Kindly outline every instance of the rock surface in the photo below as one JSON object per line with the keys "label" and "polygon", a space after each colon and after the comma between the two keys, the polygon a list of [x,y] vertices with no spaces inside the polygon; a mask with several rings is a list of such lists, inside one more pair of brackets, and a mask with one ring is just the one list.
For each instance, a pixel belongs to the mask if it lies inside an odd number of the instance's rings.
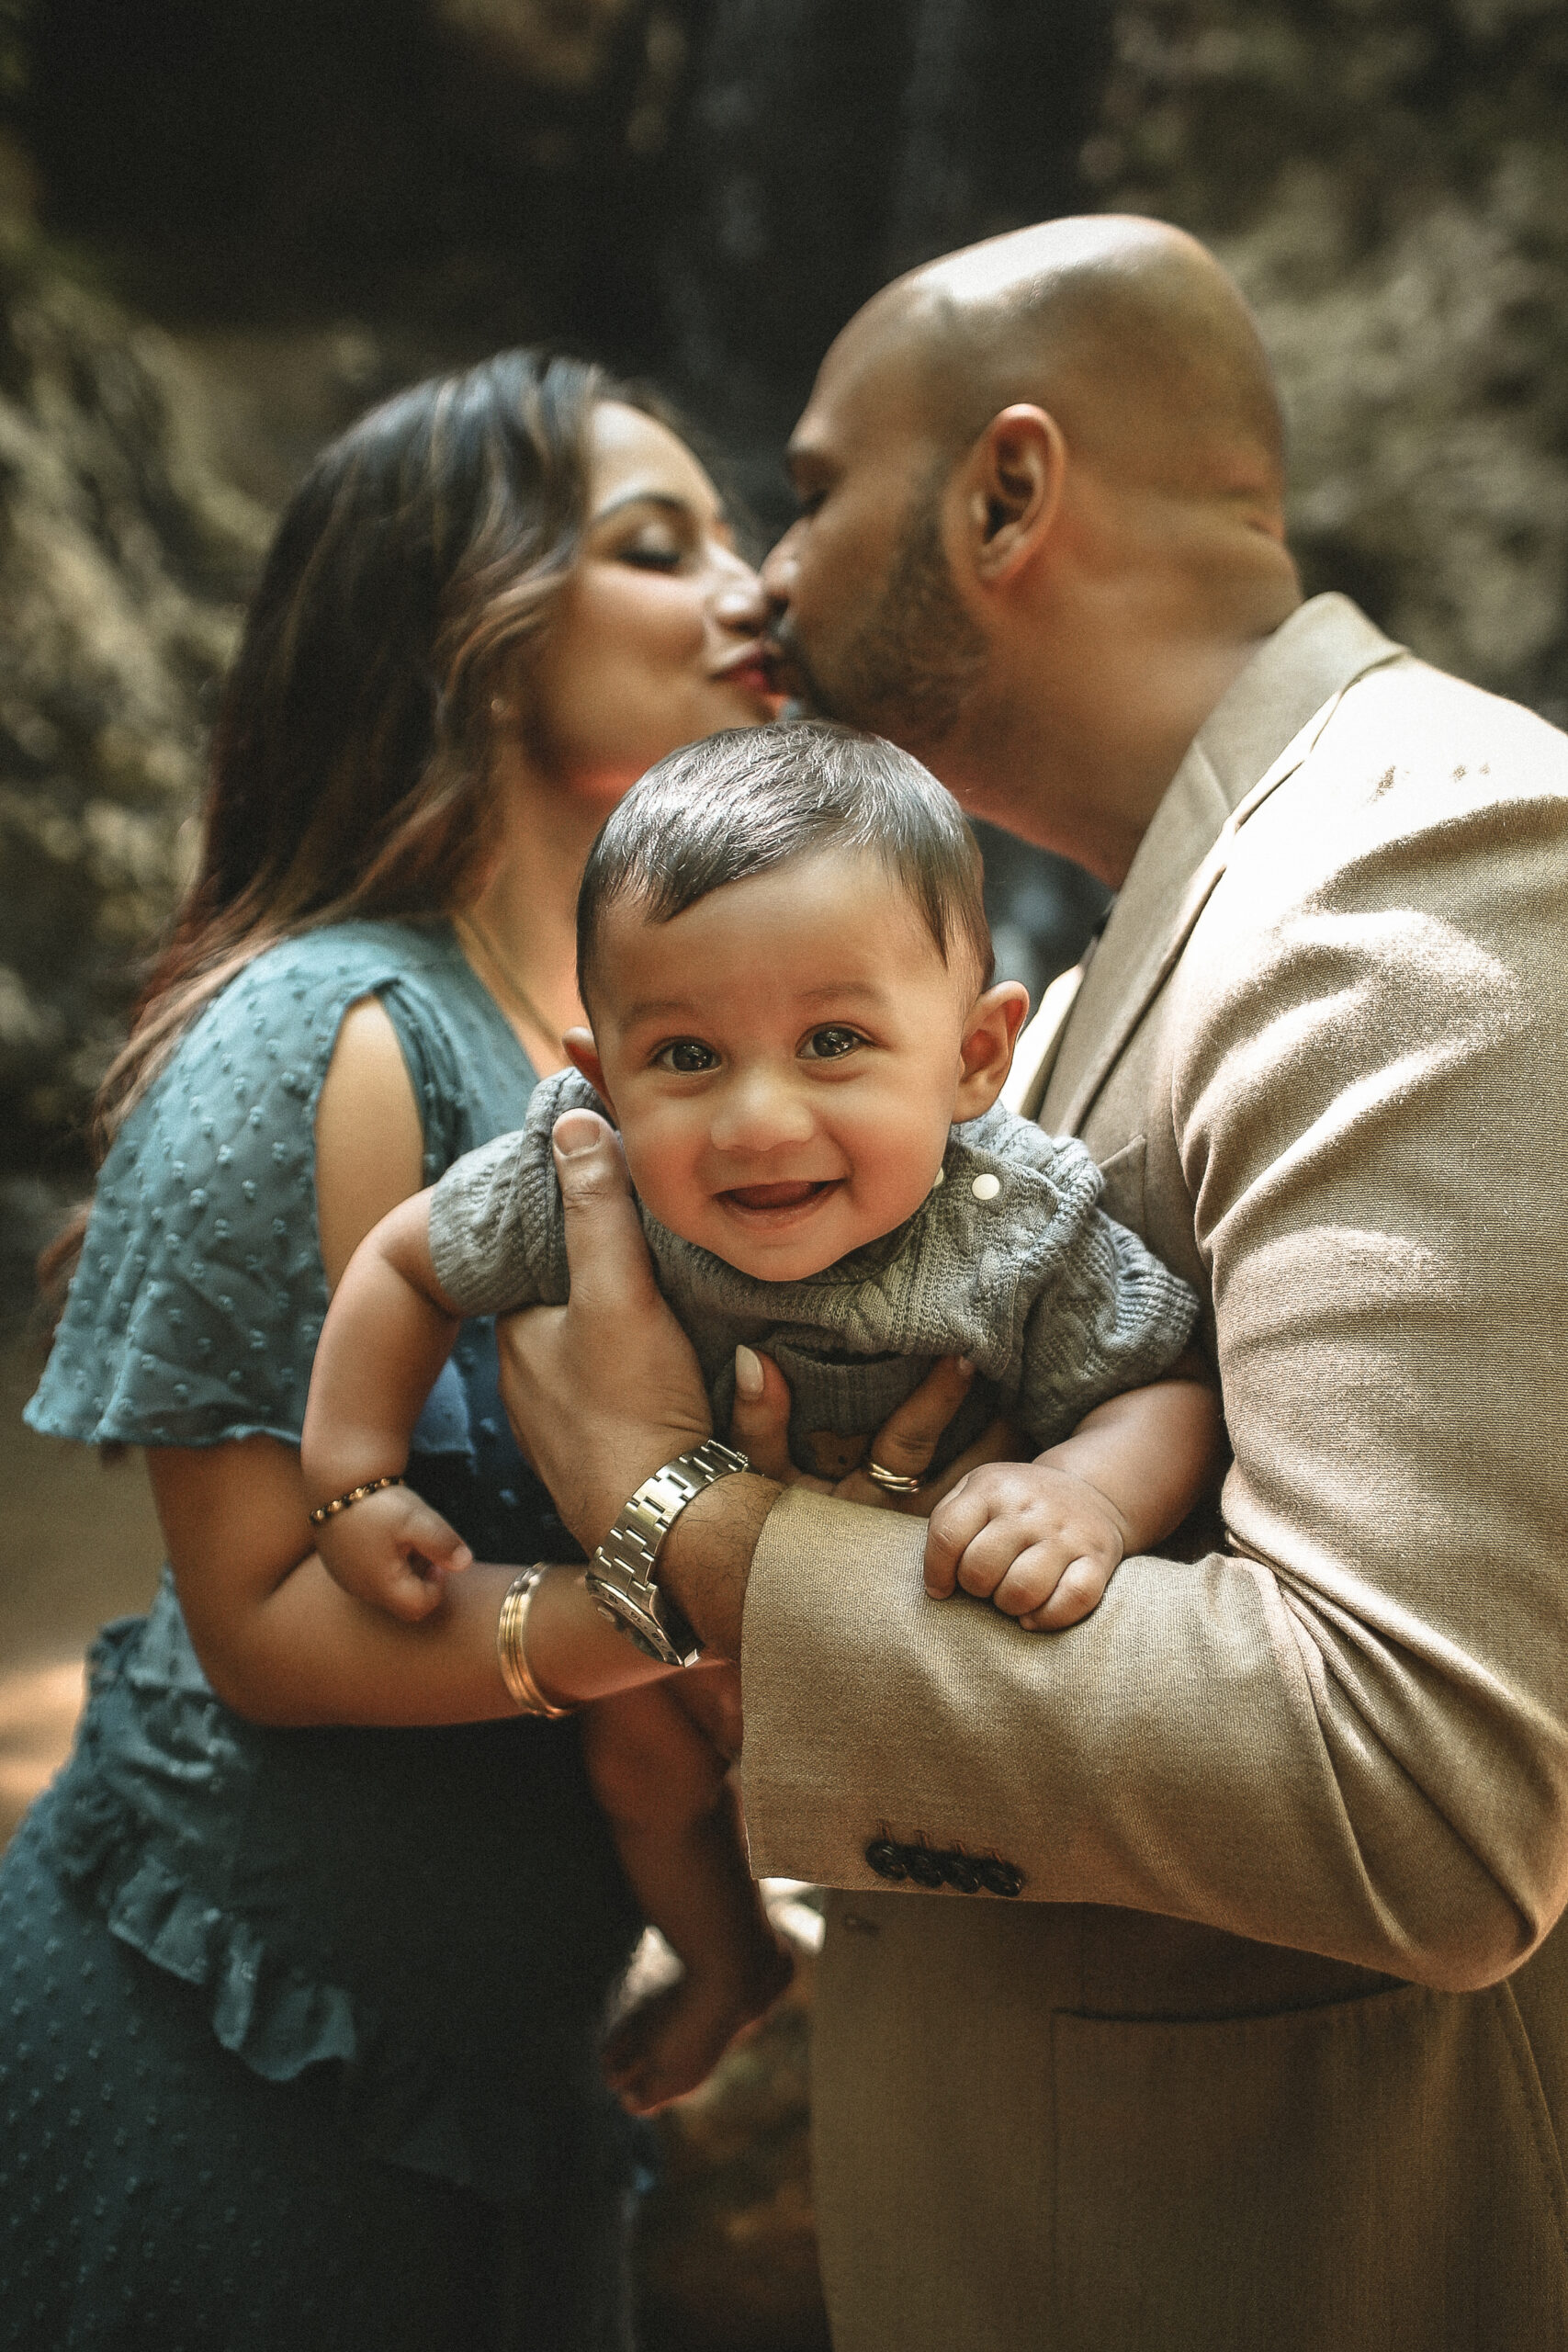
{"label": "rock surface", "polygon": [[90,1097],[118,1040],[138,961],[169,909],[198,786],[204,722],[237,632],[238,597],[262,547],[266,518],[205,463],[192,418],[190,395],[166,340],[62,273],[41,243],[15,222],[0,225],[0,1170],[7,1174],[73,1162]]}
{"label": "rock surface", "polygon": [[1156,212],[1191,229],[1216,248],[1249,294],[1275,362],[1292,427],[1292,535],[1309,586],[1348,589],[1396,637],[1440,665],[1568,721],[1568,15],[1550,0],[1127,0],[1115,16],[1116,62],[1083,164],[1103,207]]}

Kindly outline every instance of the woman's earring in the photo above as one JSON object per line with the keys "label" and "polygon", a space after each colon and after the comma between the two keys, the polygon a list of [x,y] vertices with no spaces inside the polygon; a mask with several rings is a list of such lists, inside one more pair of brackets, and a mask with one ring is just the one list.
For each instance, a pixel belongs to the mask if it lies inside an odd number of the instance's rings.
{"label": "woman's earring", "polygon": [[511,707],[504,696],[498,694],[491,697],[490,707],[491,715],[493,720],[500,721],[512,716]]}

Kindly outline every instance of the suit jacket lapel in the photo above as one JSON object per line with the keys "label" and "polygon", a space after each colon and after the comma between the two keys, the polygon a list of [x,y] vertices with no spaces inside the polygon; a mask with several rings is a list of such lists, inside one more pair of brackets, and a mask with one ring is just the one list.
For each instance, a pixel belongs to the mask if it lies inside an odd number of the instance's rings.
{"label": "suit jacket lapel", "polygon": [[1224,866],[1235,816],[1245,817],[1306,754],[1338,696],[1356,678],[1402,653],[1344,597],[1325,594],[1304,605],[1264,644],[1200,731],[1156,812],[1066,1018],[1038,1114],[1052,1133],[1077,1132],[1122,1048],[1168,976]]}
{"label": "suit jacket lapel", "polygon": [[1065,1031],[1098,943],[1098,938],[1091,940],[1078,964],[1059,974],[1044,989],[1039,1005],[1019,1038],[1000,1099],[1005,1106],[1032,1119],[1038,1116],[1040,1104],[1055,1062]]}

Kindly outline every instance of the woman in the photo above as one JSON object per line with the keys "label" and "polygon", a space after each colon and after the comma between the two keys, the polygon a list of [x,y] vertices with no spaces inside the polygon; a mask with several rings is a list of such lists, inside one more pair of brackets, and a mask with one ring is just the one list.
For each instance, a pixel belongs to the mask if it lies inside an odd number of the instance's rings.
{"label": "woman", "polygon": [[[629,2131],[601,2086],[597,2032],[639,1925],[582,1776],[573,1725],[517,1716],[497,1658],[497,1618],[513,1567],[475,1566],[418,1629],[363,1611],[328,1580],[310,1549],[296,1446],[327,1288],[372,1223],[460,1153],[514,1125],[576,1019],[571,919],[578,870],[603,815],[646,764],[692,737],[772,715],[759,590],[696,459],[636,398],[581,363],[516,353],[403,395],[364,420],[321,457],[282,522],[217,725],[202,863],[104,1101],[109,1146],[62,1325],[29,1419],[44,1431],[144,1448],[172,1563],[149,1618],[109,1627],[92,1657],[92,1698],[71,1764],[23,1825],[0,1874],[7,2008],[0,2021],[0,2342],[251,2351],[622,2345]],[[421,1426],[411,1472],[487,1562],[571,1556],[497,1404],[493,1331],[470,1325]],[[540,1587],[529,1640],[559,1694],[582,1699],[651,1671],[595,1614],[574,1577]]]}

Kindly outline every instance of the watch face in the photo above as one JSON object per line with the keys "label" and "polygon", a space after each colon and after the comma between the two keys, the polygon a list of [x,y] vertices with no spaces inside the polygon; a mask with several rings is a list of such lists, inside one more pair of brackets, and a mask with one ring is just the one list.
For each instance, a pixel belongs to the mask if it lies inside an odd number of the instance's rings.
{"label": "watch face", "polygon": [[702,1646],[680,1611],[665,1598],[650,1591],[646,1603],[595,1574],[591,1567],[586,1581],[590,1592],[605,1616],[645,1655],[663,1664],[683,1668],[698,1662]]}

